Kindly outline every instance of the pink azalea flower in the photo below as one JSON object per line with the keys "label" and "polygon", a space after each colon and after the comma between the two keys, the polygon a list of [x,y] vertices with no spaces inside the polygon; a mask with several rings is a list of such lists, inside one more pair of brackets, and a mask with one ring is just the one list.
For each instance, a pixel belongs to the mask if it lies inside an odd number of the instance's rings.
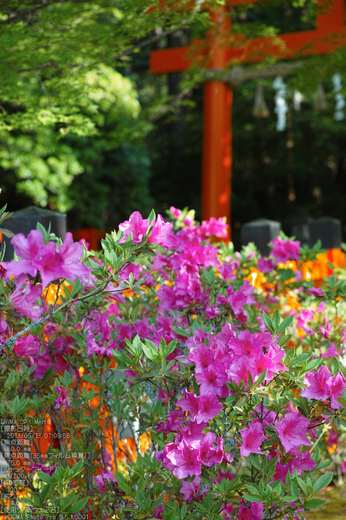
{"label": "pink azalea flower", "polygon": [[322,366],[316,373],[312,372],[308,372],[304,378],[304,383],[308,386],[301,393],[301,397],[305,397],[308,399],[327,400],[329,392],[329,388],[327,385],[327,380],[331,377],[331,373],[326,366]]}
{"label": "pink azalea flower", "polygon": [[233,518],[234,506],[233,504],[223,504],[222,506],[222,510],[220,511],[220,515],[225,518],[230,520]]}
{"label": "pink azalea flower", "polygon": [[300,253],[299,247],[301,242],[297,241],[293,241],[288,239],[284,240],[278,237],[269,243],[273,246],[271,253],[274,258],[276,263],[281,263],[279,262],[285,263],[289,260],[298,260]]}
{"label": "pink azalea flower", "polygon": [[233,455],[229,452],[224,452],[222,463],[223,462],[227,464],[231,464],[234,460],[234,459]]}
{"label": "pink azalea flower", "polygon": [[58,386],[55,387],[55,392],[59,393],[59,396],[56,401],[55,409],[59,409],[61,405],[65,410],[66,409],[69,407],[70,401],[68,394],[66,390]]}
{"label": "pink azalea flower", "polygon": [[73,233],[67,232],[64,242],[58,247],[58,251],[61,256],[62,260],[62,266],[64,270],[67,274],[67,276],[71,281],[75,281],[77,278],[81,278],[82,283],[86,284],[90,279],[90,273],[91,269],[84,264],[80,260],[83,254],[83,246],[78,242],[74,242],[72,234]]}
{"label": "pink azalea flower", "polygon": [[5,342],[8,338],[10,334],[10,329],[8,325],[5,320],[0,317],[0,340],[1,342]]}
{"label": "pink azalea flower", "polygon": [[125,235],[121,242],[125,242],[126,238],[132,233],[133,237],[133,242],[138,244],[142,240],[149,227],[149,219],[144,219],[137,210],[130,215],[129,220],[124,222],[119,225],[119,230],[121,230]]}
{"label": "pink azalea flower", "polygon": [[301,271],[299,270],[295,270],[294,273],[295,280],[297,281],[301,280],[303,276]]}
{"label": "pink azalea flower", "polygon": [[326,318],[324,318],[324,326],[320,326],[319,330],[324,337],[328,339],[330,336],[331,326],[329,322],[328,322]]}
{"label": "pink azalea flower", "polygon": [[210,348],[201,343],[196,347],[191,350],[188,357],[190,362],[195,364],[195,374],[199,373],[206,369],[213,363],[215,352]]}
{"label": "pink azalea flower", "polygon": [[165,223],[160,213],[157,217],[156,222],[154,222],[151,234],[148,240],[148,243],[155,243],[162,246],[167,247],[170,245],[170,239],[172,232],[173,225],[170,223]]}
{"label": "pink azalea flower", "polygon": [[316,311],[322,313],[324,312],[326,304],[325,306],[325,302],[321,302],[317,308]]}
{"label": "pink azalea flower", "polygon": [[211,364],[208,368],[201,371],[195,374],[196,379],[199,384],[200,382],[200,391],[201,395],[212,393],[217,395],[220,393],[221,387],[225,384],[226,380],[226,376],[224,372],[223,366],[219,363]]}
{"label": "pink azalea flower", "polygon": [[228,231],[229,225],[225,222],[225,218],[220,217],[219,219],[214,218],[216,217],[212,217],[207,221],[203,221],[200,227],[200,231],[202,235],[206,237],[214,235],[220,238],[228,238]]}
{"label": "pink azalea flower", "polygon": [[27,238],[22,234],[20,233],[14,236],[11,241],[16,253],[22,260],[17,261],[13,261],[7,264],[7,276],[17,276],[24,273],[35,277],[37,273],[37,268],[34,264],[34,261],[45,247],[42,234],[39,230],[31,230]]}
{"label": "pink azalea flower", "polygon": [[7,274],[17,276],[24,273],[35,277],[39,271],[43,285],[47,287],[52,281],[62,278],[70,278],[72,281],[79,277],[83,279],[89,278],[89,270],[83,263],[76,263],[81,257],[83,253],[83,248],[78,242],[73,244],[72,233],[67,233],[64,243],[59,246],[59,251],[56,251],[56,246],[54,242],[50,242],[44,244],[41,231],[36,230],[32,230],[26,239],[22,234],[16,235],[11,242],[15,249],[16,254],[22,258],[22,260],[10,262],[8,267]]}
{"label": "pink azalea flower", "polygon": [[262,350],[264,346],[262,342],[257,339],[255,335],[246,330],[239,332],[238,337],[231,340],[231,347],[234,353],[238,356],[243,356],[256,357]]}
{"label": "pink azalea flower", "polygon": [[205,311],[209,319],[213,319],[220,314],[220,309],[217,307],[210,306],[206,307]]}
{"label": "pink azalea flower", "polygon": [[63,264],[63,259],[61,255],[56,252],[56,244],[53,242],[48,242],[34,260],[34,264],[40,274],[42,280],[42,284],[46,287],[53,281],[62,278],[68,278],[68,274],[65,270]]}
{"label": "pink azalea flower", "polygon": [[183,393],[185,397],[177,401],[176,405],[193,416],[197,414],[198,412],[198,403],[199,403],[197,395],[194,393],[189,392],[185,389],[184,388]]}
{"label": "pink azalea flower", "polygon": [[[119,229],[124,232],[125,235],[120,243],[124,243],[127,237],[132,233],[133,237],[133,242],[137,243],[141,242],[149,227],[149,220],[143,218],[139,212],[135,210],[131,215],[128,221],[126,221],[119,225]],[[169,240],[172,230],[173,225],[170,223],[165,223],[161,215],[158,215],[156,220],[153,224],[152,232],[148,240],[148,242],[156,243],[163,246],[167,246],[170,245]]]}
{"label": "pink azalea flower", "polygon": [[185,417],[185,415],[183,411],[179,410],[173,410],[169,412],[167,419],[165,423],[161,421],[158,424],[155,428],[157,432],[163,432],[167,434],[171,432],[180,430],[182,425],[182,421]]}
{"label": "pink azalea flower", "polygon": [[188,476],[201,475],[201,463],[199,459],[199,449],[190,449],[184,440],[179,443],[179,445],[170,451],[166,454],[166,458],[171,462],[174,468],[173,471],[174,476],[179,479],[183,479]]}
{"label": "pink azalea flower", "polygon": [[94,353],[98,355],[102,355],[106,354],[106,348],[104,347],[100,347],[96,342],[91,331],[87,331],[86,343],[87,353],[87,357],[89,357]]}
{"label": "pink azalea flower", "polygon": [[22,336],[17,339],[13,348],[13,352],[17,357],[22,358],[28,358],[32,366],[34,363],[32,356],[37,356],[39,353],[41,344],[39,339],[31,334],[26,335],[28,336]]}
{"label": "pink azalea flower", "polygon": [[274,264],[272,259],[268,258],[267,259],[262,257],[258,260],[258,262],[257,267],[260,272],[267,273],[272,272],[274,268]]}
{"label": "pink azalea flower", "polygon": [[309,471],[314,470],[317,464],[311,457],[311,456],[308,450],[306,452],[302,454],[300,453],[298,457],[289,460],[290,470],[292,473],[295,469],[297,470],[297,474],[300,475],[305,471]]}
{"label": "pink azalea flower", "polygon": [[237,319],[241,318],[240,319],[241,322],[246,321],[246,312],[244,312],[244,306],[249,305],[255,303],[255,299],[252,295],[254,291],[253,287],[246,279],[243,285],[240,289],[235,291],[233,295],[231,295],[227,298]]}
{"label": "pink azalea flower", "polygon": [[182,486],[179,491],[184,495],[183,499],[188,501],[189,502],[190,502],[197,497],[200,489],[200,484],[201,480],[199,476],[196,476],[194,480],[191,482],[186,481],[182,480]]}
{"label": "pink azalea flower", "polygon": [[23,283],[27,280],[26,275],[22,274],[16,278],[16,287],[15,291],[11,294],[10,299],[15,309],[22,314],[27,316],[34,321],[38,319],[41,315],[43,311],[43,307],[37,304],[37,300],[41,298],[42,292],[42,285],[37,285],[32,287],[30,282]]}
{"label": "pink azalea flower", "polygon": [[212,394],[208,394],[206,395],[202,395],[198,397],[198,411],[195,416],[194,420],[199,424],[203,422],[209,422],[212,418],[216,417],[223,408],[223,406],[218,400],[216,396]]}
{"label": "pink azalea flower", "polygon": [[331,408],[341,408],[344,406],[336,400],[343,396],[343,392],[346,387],[346,382],[344,376],[340,370],[336,377],[332,377],[327,381],[327,385],[329,390],[329,395],[331,398]]}
{"label": "pink azalea flower", "polygon": [[211,432],[207,432],[203,440],[193,444],[193,447],[199,448],[199,459],[203,465],[210,467],[219,463],[223,460],[223,439],[218,439],[218,445],[216,449],[214,447],[215,442],[217,438],[215,434]]}
{"label": "pink azalea flower", "polygon": [[346,460],[344,460],[341,464],[341,471],[344,473],[346,473]]}
{"label": "pink azalea flower", "polygon": [[260,447],[262,443],[265,438],[262,426],[260,422],[252,422],[246,427],[242,430],[240,430],[243,441],[242,445],[240,449],[240,454],[242,457],[246,457],[252,453],[264,454],[265,452],[261,451]]}
{"label": "pink azalea flower", "polygon": [[329,446],[333,446],[333,445],[338,443],[339,433],[340,432],[334,431],[332,430],[329,435],[326,441]]}
{"label": "pink azalea flower", "polygon": [[264,504],[262,503],[251,503],[250,507],[249,508],[242,505],[239,507],[239,511],[238,514],[239,520],[262,520],[264,512]]}
{"label": "pink azalea flower", "polygon": [[218,476],[219,475],[217,479],[212,479],[213,482],[216,482],[221,483],[223,479],[230,481],[234,479],[235,478],[233,474],[230,472],[222,472],[219,468],[218,472]]}
{"label": "pink azalea flower", "polygon": [[313,319],[314,313],[310,310],[302,310],[297,318],[297,326],[302,329],[309,333],[313,334],[313,332],[308,326],[308,322],[309,322]]}
{"label": "pink azalea flower", "polygon": [[276,464],[274,478],[273,476],[273,481],[280,480],[284,483],[288,472],[289,470],[289,466],[287,465],[283,465],[278,461]]}
{"label": "pink azalea flower", "polygon": [[41,471],[49,475],[50,476],[55,472],[57,465],[58,464],[56,464],[49,466],[43,465],[45,464],[34,463],[30,468],[31,472],[35,473],[33,472]]}
{"label": "pink azalea flower", "polygon": [[319,297],[323,297],[324,295],[324,293],[322,289],[314,287],[312,287],[308,289],[309,294]]}
{"label": "pink azalea flower", "polygon": [[94,478],[95,484],[101,494],[105,494],[106,492],[106,487],[107,483],[111,482],[115,482],[116,483],[117,481],[113,474],[110,470],[101,470],[99,475],[95,477]]}
{"label": "pink azalea flower", "polygon": [[228,377],[227,381],[231,382],[235,382],[239,385],[243,381],[248,384],[249,374],[249,369],[254,379],[255,375],[255,371],[249,363],[249,359],[245,356],[239,356],[230,367],[228,371]]}
{"label": "pink azalea flower", "polygon": [[234,272],[236,268],[236,264],[234,263],[228,263],[225,261],[218,270],[219,273],[223,279],[224,280],[232,280],[236,278]]}
{"label": "pink azalea flower", "polygon": [[297,413],[291,412],[286,414],[282,420],[277,423],[274,427],[278,433],[280,441],[284,448],[287,454],[292,448],[298,446],[310,446],[310,442],[305,436],[307,432],[310,420],[304,417],[300,417]]}
{"label": "pink azalea flower", "polygon": [[169,209],[169,210],[173,215],[175,218],[179,218],[181,214],[181,210],[178,209],[172,206]]}
{"label": "pink azalea flower", "polygon": [[335,344],[332,342],[331,342],[327,350],[323,353],[321,357],[325,358],[336,357],[338,356],[338,353]]}
{"label": "pink azalea flower", "polygon": [[198,424],[196,422],[192,422],[188,424],[181,430],[182,441],[183,440],[185,440],[187,445],[190,446],[199,441],[203,441],[203,440],[205,436],[202,432],[202,430],[206,427],[206,423],[202,423]]}

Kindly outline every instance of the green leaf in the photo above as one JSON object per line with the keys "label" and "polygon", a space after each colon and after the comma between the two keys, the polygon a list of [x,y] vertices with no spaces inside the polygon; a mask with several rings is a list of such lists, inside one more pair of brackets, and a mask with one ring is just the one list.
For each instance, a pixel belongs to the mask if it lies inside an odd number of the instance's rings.
{"label": "green leaf", "polygon": [[78,497],[77,496],[75,493],[71,493],[71,494],[65,497],[61,506],[60,507],[60,512],[61,512],[67,509],[71,504],[76,503]]}
{"label": "green leaf", "polygon": [[42,471],[38,471],[38,475],[41,480],[48,484],[52,483],[51,482],[51,479],[52,477]]}
{"label": "green leaf", "polygon": [[80,278],[77,278],[77,279],[74,283],[72,290],[71,296],[73,297],[79,292],[82,290],[82,286]]}
{"label": "green leaf", "polygon": [[307,487],[304,481],[299,477],[297,477],[297,481],[299,485],[299,487],[303,490],[304,494],[308,495]]}
{"label": "green leaf", "polygon": [[156,215],[154,209],[152,209],[148,217],[149,223],[150,225],[155,221],[156,217]]}
{"label": "green leaf", "polygon": [[272,324],[275,332],[277,332],[278,327],[280,323],[281,318],[278,310],[277,308],[273,316],[272,320]]}
{"label": "green leaf", "polygon": [[277,333],[280,333],[285,329],[292,325],[292,324],[294,317],[293,315],[289,317],[284,319],[279,326],[277,330]]}
{"label": "green leaf", "polygon": [[120,472],[117,471],[115,472],[117,480],[119,486],[125,493],[129,495],[133,495],[133,491],[129,485],[128,486],[127,482],[123,476]]}
{"label": "green leaf", "polygon": [[259,457],[253,454],[250,454],[248,457],[250,464],[260,471],[262,471],[262,467],[260,462],[258,458]]}
{"label": "green leaf", "polygon": [[73,504],[71,508],[69,510],[70,513],[74,513],[78,512],[83,508],[84,508],[87,502],[89,497],[84,497]]}
{"label": "green leaf", "polygon": [[298,496],[299,497],[300,492],[299,489],[293,481],[291,481],[290,489],[292,496],[296,497],[295,500]]}
{"label": "green leaf", "polygon": [[316,368],[321,364],[322,360],[322,358],[316,358],[318,359],[313,359],[307,363],[308,364],[304,367],[304,371],[306,372],[312,370]]}
{"label": "green leaf", "polygon": [[52,489],[52,486],[48,484],[46,485],[45,485],[41,491],[39,496],[40,502],[43,505],[45,502],[49,493]]}
{"label": "green leaf", "polygon": [[321,506],[325,503],[325,501],[320,499],[311,499],[304,503],[303,508],[307,510],[310,509],[314,509]]}
{"label": "green leaf", "polygon": [[258,490],[255,486],[250,484],[246,484],[246,487],[249,492],[253,494],[251,495],[259,495],[259,491]]}
{"label": "green leaf", "polygon": [[189,333],[188,332],[181,328],[172,327],[173,332],[175,332],[175,333],[188,338],[189,337]]}
{"label": "green leaf", "polygon": [[243,498],[246,500],[250,502],[263,502],[263,499],[260,497],[249,495],[244,493]]}
{"label": "green leaf", "polygon": [[14,233],[13,232],[9,230],[4,228],[0,228],[0,232],[6,236],[8,238],[12,238],[14,237]]}
{"label": "green leaf", "polygon": [[272,322],[268,315],[263,311],[262,316],[263,321],[266,326],[267,326],[268,330],[273,331]]}
{"label": "green leaf", "polygon": [[266,379],[268,371],[268,369],[264,369],[266,370],[260,374],[256,380],[254,387],[255,388],[256,388]]}
{"label": "green leaf", "polygon": [[180,514],[180,518],[183,519],[185,518],[187,511],[187,505],[188,504],[184,503],[181,509]]}
{"label": "green leaf", "polygon": [[304,354],[301,354],[292,359],[292,360],[289,366],[293,366],[304,362],[310,359],[311,358],[311,354],[306,353],[302,353]]}
{"label": "green leaf", "polygon": [[151,341],[146,339],[145,342],[145,344],[142,344],[143,351],[147,358],[153,361],[155,361],[159,356],[159,352],[157,346]]}
{"label": "green leaf", "polygon": [[83,373],[83,379],[88,382],[94,385],[96,385],[96,381],[95,381],[94,377],[89,374],[87,374]]}
{"label": "green leaf", "polygon": [[138,489],[136,493],[136,500],[141,509],[146,509],[145,498],[142,492]]}
{"label": "green leaf", "polygon": [[333,472],[328,472],[320,477],[313,485],[314,493],[317,493],[324,488],[329,485],[333,478]]}
{"label": "green leaf", "polygon": [[75,477],[77,475],[83,470],[84,461],[85,460],[81,459],[70,469],[69,478],[71,479]]}
{"label": "green leaf", "polygon": [[282,498],[283,503],[284,502],[292,502],[296,500],[298,498],[295,496],[287,495]]}
{"label": "green leaf", "polygon": [[334,358],[332,364],[332,373],[334,377],[339,373],[340,369],[340,364],[337,358]]}

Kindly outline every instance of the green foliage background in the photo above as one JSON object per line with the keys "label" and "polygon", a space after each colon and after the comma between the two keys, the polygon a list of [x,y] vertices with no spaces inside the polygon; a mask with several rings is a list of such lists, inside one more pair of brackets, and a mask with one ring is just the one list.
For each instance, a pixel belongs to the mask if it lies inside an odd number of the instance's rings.
{"label": "green foliage background", "polygon": [[[102,229],[114,227],[136,209],[146,214],[152,205],[161,214],[169,205],[194,207],[200,216],[200,181],[202,146],[202,117],[203,95],[201,71],[197,70],[183,74],[152,76],[149,72],[149,51],[156,48],[186,44],[196,35],[204,35],[208,28],[208,14],[201,9],[201,3],[194,2],[194,10],[184,9],[185,1],[179,1],[179,10],[171,0],[129,0],[17,1],[0,1],[0,153],[1,203],[8,202],[12,211],[31,204],[69,212],[69,226],[73,228],[94,226]],[[305,95],[300,112],[293,111],[292,95],[288,100],[289,106],[287,130],[277,133],[272,79],[263,82],[270,115],[267,119],[255,119],[252,114],[256,83],[250,82],[234,89],[233,134],[232,223],[234,242],[239,245],[241,224],[254,218],[264,217],[282,221],[285,232],[290,234],[292,224],[323,215],[335,216],[346,223],[343,195],[346,181],[345,168],[346,121],[333,121],[335,103],[331,80],[333,73],[344,71],[346,60],[345,49],[328,56],[308,58],[303,68],[285,79],[292,93],[297,88]],[[247,31],[249,35],[269,34],[313,28],[317,2],[307,0],[280,2],[271,0],[245,8],[231,8],[235,31]],[[322,114],[313,108],[314,94],[321,80],[326,90],[327,110]],[[211,0],[205,3],[214,8],[218,2]]]}

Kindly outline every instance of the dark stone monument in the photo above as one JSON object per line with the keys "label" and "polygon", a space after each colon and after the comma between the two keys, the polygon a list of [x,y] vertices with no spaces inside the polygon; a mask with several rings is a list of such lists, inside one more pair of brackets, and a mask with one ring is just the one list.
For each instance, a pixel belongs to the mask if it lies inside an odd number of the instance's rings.
{"label": "dark stone monument", "polygon": [[309,223],[309,233],[310,237],[309,246],[311,247],[316,244],[317,240],[321,240],[322,248],[326,249],[339,248],[341,247],[342,237],[342,232],[341,221],[337,219],[328,217],[324,217],[315,220]]}
{"label": "dark stone monument", "polygon": [[281,224],[278,222],[266,219],[259,219],[247,223],[242,225],[241,231],[241,235],[242,245],[245,245],[253,241],[260,252],[262,256],[268,256],[270,253],[270,249],[268,243],[279,235],[281,228]]}
{"label": "dark stone monument", "polygon": [[[47,230],[50,222],[51,224],[51,232],[57,236],[64,240],[66,233],[66,214],[62,214],[57,212],[33,206],[30,206],[22,210],[17,211],[9,218],[3,222],[2,227],[11,231],[15,234],[21,233],[27,236],[31,230],[35,229],[38,222],[42,224]],[[11,239],[6,237],[3,233],[2,238],[1,251],[5,242],[6,248],[4,261],[12,261],[14,254],[14,249],[11,243]]]}

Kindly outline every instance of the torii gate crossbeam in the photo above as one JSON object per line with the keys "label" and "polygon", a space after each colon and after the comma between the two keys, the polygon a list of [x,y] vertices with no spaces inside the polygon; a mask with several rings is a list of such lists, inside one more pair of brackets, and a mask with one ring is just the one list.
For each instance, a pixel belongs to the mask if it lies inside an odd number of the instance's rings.
{"label": "torii gate crossbeam", "polygon": [[[219,22],[220,32],[210,43],[207,48],[197,52],[199,42],[194,42],[191,47],[182,47],[152,51],[150,57],[150,70],[153,74],[177,72],[187,70],[199,58],[206,59],[208,68],[220,70],[225,70],[232,59],[239,64],[261,62],[269,55],[278,59],[291,59],[316,54],[327,54],[346,44],[345,11],[345,0],[328,0],[328,7],[325,0],[318,0],[318,7],[322,11],[317,14],[315,30],[284,34],[274,38],[261,38],[246,40],[240,35],[235,36],[232,45],[227,47],[221,43],[222,37],[230,35],[230,19],[224,16],[226,11],[220,11],[214,15],[214,21]],[[204,87],[203,169],[202,174],[202,219],[207,219],[213,216],[217,218],[226,216],[230,222],[230,213],[232,149],[231,145],[232,131],[231,121],[232,91],[226,83],[214,80],[205,82]],[[253,0],[229,0],[229,5],[244,5],[255,2]],[[325,3],[325,10],[321,9]]]}

